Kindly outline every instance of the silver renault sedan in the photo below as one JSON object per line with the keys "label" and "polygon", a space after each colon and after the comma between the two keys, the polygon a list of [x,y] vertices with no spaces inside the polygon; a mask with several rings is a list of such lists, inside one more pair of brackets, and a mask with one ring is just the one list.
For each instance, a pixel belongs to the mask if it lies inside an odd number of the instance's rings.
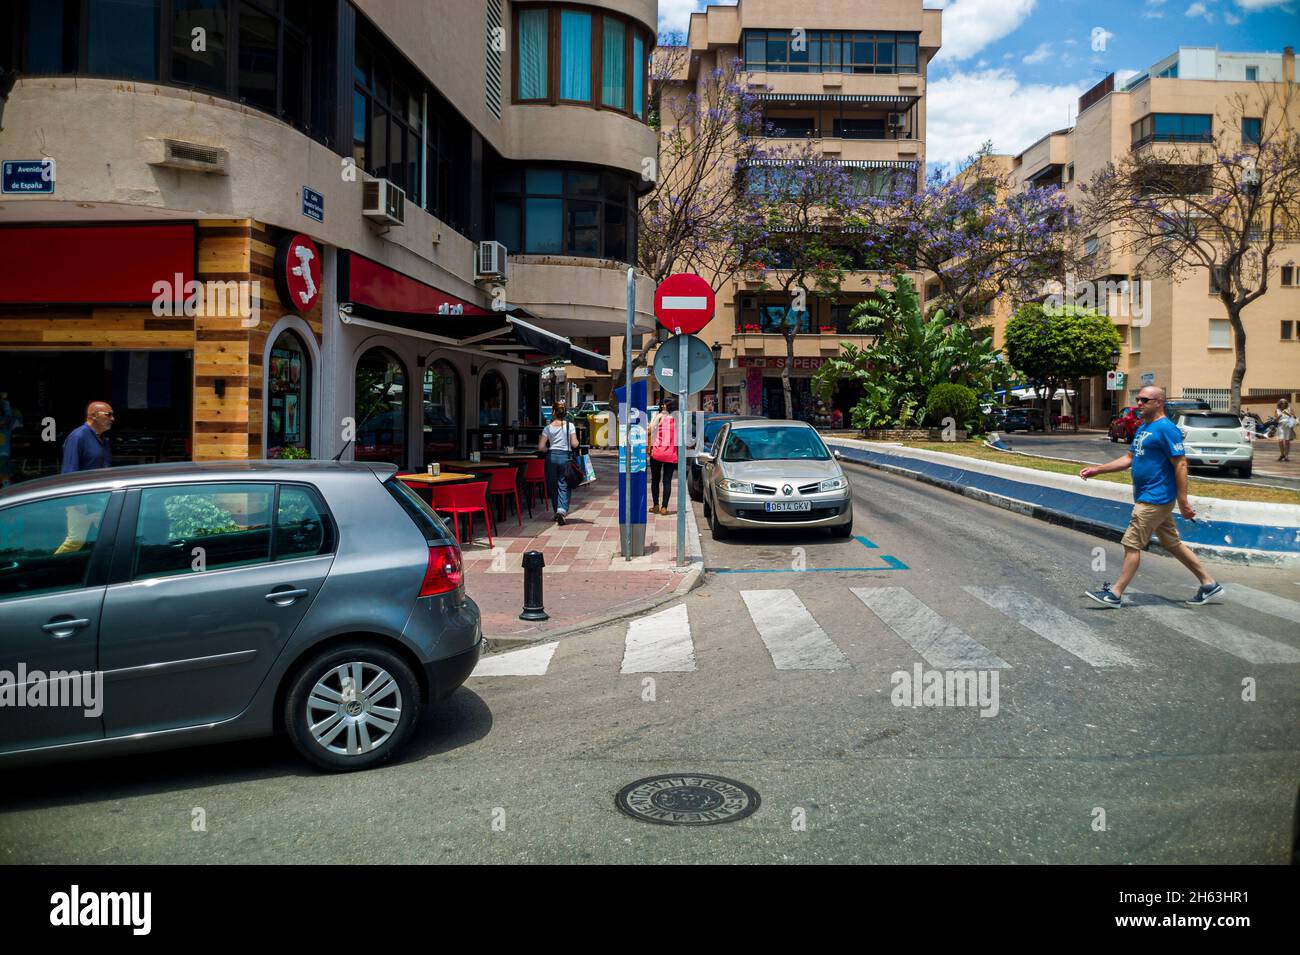
{"label": "silver renault sedan", "polygon": [[814,428],[800,421],[754,419],[731,421],[718,434],[709,450],[698,455],[703,468],[703,509],[714,540],[724,540],[733,529],[767,527],[828,528],[833,536],[845,538],[852,536],[852,490],[835,454],[830,452]]}
{"label": "silver renault sedan", "polygon": [[95,470],[37,480],[0,491],[0,767],[63,758],[137,752],[283,733],[306,759],[329,771],[364,769],[393,757],[414,732],[422,706],[443,700],[465,681],[478,660],[483,645],[479,609],[465,592],[460,548],[439,517],[385,464],[249,461],[149,465]]}

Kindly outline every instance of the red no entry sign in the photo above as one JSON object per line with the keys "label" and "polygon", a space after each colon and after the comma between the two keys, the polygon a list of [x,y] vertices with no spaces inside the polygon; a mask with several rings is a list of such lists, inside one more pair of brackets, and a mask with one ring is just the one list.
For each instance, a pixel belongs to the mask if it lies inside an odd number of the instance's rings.
{"label": "red no entry sign", "polygon": [[654,312],[659,322],[671,331],[692,334],[701,330],[712,319],[715,308],[715,296],[710,284],[697,275],[683,273],[669,276],[656,289],[654,300]]}

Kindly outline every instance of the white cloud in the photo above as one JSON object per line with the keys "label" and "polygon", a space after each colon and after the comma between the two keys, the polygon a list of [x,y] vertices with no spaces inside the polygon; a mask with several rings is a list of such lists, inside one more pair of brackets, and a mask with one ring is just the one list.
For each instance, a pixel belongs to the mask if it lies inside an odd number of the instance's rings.
{"label": "white cloud", "polygon": [[1186,9],[1185,14],[1188,18],[1202,17],[1208,22],[1213,22],[1213,13],[1207,9],[1206,3],[1197,0]]}
{"label": "white cloud", "polygon": [[1283,5],[1289,0],[1235,0],[1236,5],[1247,11],[1255,11]]}
{"label": "white cloud", "polygon": [[1037,0],[952,0],[944,8],[943,43],[935,62],[964,60],[976,55],[987,46],[1015,31],[1035,8]]}
{"label": "white cloud", "polygon": [[1146,0],[1145,6],[1142,15],[1146,18],[1163,18],[1166,14],[1160,9],[1168,0]]}
{"label": "white cloud", "polygon": [[1081,84],[1049,85],[1035,84],[1023,85],[1009,69],[999,68],[969,73],[958,72],[930,81],[927,99],[927,163],[952,165],[976,151],[986,139],[992,137],[995,152],[1016,154],[1050,131],[1064,127],[1073,121],[1078,98],[1086,89]]}
{"label": "white cloud", "polygon": [[1029,65],[1039,64],[1044,62],[1051,56],[1051,43],[1045,42],[1039,45],[1032,53],[1027,55],[1022,58],[1022,62]]}
{"label": "white cloud", "polygon": [[1228,25],[1233,26],[1240,24],[1243,20],[1230,11],[1224,11],[1224,17],[1225,21]]}
{"label": "white cloud", "polygon": [[[659,30],[661,34],[668,33],[680,33],[684,38],[689,28],[690,14],[699,10],[700,4],[695,0],[659,0],[658,6],[659,14]],[[711,0],[711,2],[718,4],[719,0]]]}
{"label": "white cloud", "polygon": [[989,66],[991,62],[986,59],[982,58],[977,63],[977,69],[983,69]]}

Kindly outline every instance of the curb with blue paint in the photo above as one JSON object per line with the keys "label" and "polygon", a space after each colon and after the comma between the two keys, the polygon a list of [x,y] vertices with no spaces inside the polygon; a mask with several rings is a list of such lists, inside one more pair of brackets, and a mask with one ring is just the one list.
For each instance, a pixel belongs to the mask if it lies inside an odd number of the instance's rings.
{"label": "curb with blue paint", "polygon": [[[827,442],[846,460],[905,476],[1039,519],[1118,541],[1129,524],[1132,504],[995,475],[907,455],[906,449],[892,447],[888,453],[836,442]],[[1219,520],[1189,521],[1174,515],[1180,536],[1196,553],[1219,560],[1278,565],[1300,565],[1300,532],[1297,528]],[[1160,550],[1154,542],[1150,549]]]}

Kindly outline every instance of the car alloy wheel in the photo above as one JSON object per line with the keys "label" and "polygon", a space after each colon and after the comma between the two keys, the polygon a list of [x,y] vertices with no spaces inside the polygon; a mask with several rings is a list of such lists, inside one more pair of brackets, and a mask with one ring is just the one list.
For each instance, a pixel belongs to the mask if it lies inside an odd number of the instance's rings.
{"label": "car alloy wheel", "polygon": [[328,751],[343,756],[360,756],[382,746],[401,724],[403,697],[398,683],[385,669],[373,663],[354,661],[330,669],[314,685],[306,703],[308,728],[316,743]]}

